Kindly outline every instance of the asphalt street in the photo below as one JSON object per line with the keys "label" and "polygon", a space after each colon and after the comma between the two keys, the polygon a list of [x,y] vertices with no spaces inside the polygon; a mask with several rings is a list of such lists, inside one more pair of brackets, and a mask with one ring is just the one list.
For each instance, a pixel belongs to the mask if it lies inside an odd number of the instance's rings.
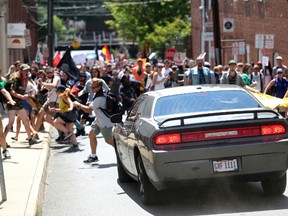
{"label": "asphalt street", "polygon": [[[138,185],[134,182],[125,184],[117,182],[117,169],[115,153],[113,148],[104,142],[102,136],[97,136],[99,140],[97,154],[99,158],[98,162],[91,164],[84,164],[83,161],[89,155],[90,151],[88,136],[82,136],[77,138],[80,150],[74,152],[69,151],[70,145],[51,143],[51,155],[49,160],[48,173],[46,182],[44,203],[43,206],[43,216],[67,215],[84,216],[94,215],[101,216],[117,215],[124,216],[138,216],[155,215],[159,216],[192,215],[288,215],[288,190],[286,190],[284,195],[279,197],[271,197],[265,196],[259,183],[245,183],[233,185],[218,183],[200,183],[190,188],[166,191],[163,194],[160,204],[153,206],[144,206],[141,202],[138,190]],[[87,126],[85,131],[89,132],[89,126]]]}

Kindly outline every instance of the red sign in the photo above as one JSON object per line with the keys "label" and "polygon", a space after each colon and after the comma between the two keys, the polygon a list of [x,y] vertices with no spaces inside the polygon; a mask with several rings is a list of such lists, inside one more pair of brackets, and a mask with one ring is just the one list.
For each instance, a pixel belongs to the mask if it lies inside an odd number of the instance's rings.
{"label": "red sign", "polygon": [[262,54],[265,55],[269,55],[269,49],[262,48],[261,51]]}
{"label": "red sign", "polygon": [[165,52],[165,59],[167,59],[171,61],[173,60],[174,56],[174,54],[178,51],[176,49],[172,48],[168,48]]}

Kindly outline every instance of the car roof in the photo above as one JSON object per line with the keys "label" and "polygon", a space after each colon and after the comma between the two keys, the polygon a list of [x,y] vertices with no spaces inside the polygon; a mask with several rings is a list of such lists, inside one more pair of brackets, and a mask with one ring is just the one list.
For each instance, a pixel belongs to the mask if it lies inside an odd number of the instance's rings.
{"label": "car roof", "polygon": [[145,94],[148,94],[152,96],[157,97],[169,96],[173,95],[189,93],[198,92],[218,91],[228,91],[235,90],[246,91],[245,89],[239,86],[235,85],[222,85],[217,84],[219,85],[196,85],[182,86],[171,88],[166,88],[161,90],[151,91],[150,91]]}

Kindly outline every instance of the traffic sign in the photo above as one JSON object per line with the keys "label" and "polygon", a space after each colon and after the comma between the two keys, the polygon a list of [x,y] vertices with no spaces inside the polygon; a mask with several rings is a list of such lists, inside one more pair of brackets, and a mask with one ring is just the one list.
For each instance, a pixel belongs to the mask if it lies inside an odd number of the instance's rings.
{"label": "traffic sign", "polygon": [[176,49],[172,48],[168,48],[165,52],[165,58],[171,61],[173,60],[174,54],[178,51]]}
{"label": "traffic sign", "polygon": [[245,42],[239,42],[238,47],[239,45],[239,53],[240,55],[244,55],[245,53]]}
{"label": "traffic sign", "polygon": [[233,42],[232,45],[232,54],[234,55],[238,55],[239,53],[239,43],[237,42]]}
{"label": "traffic sign", "polygon": [[272,34],[268,34],[266,35],[265,36],[265,48],[268,49],[274,49],[274,35]]}
{"label": "traffic sign", "polygon": [[256,34],[255,37],[255,48],[260,49],[264,47],[264,34]]}
{"label": "traffic sign", "polygon": [[30,31],[29,29],[25,29],[24,31],[24,35],[25,43],[26,47],[32,46],[31,36]]}

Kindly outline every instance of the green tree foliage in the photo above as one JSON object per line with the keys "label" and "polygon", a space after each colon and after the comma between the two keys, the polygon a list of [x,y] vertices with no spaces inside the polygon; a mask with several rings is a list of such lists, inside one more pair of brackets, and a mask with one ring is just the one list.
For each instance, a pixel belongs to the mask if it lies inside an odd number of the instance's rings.
{"label": "green tree foliage", "polygon": [[190,33],[190,21],[187,19],[190,15],[190,1],[186,0],[177,0],[163,1],[161,2],[153,0],[148,1],[136,1],[119,4],[120,3],[107,2],[105,3],[111,12],[114,19],[106,21],[110,28],[117,31],[119,35],[127,39],[142,45],[149,43],[151,44],[153,50],[158,50],[163,52],[167,47],[171,46],[172,42],[176,37],[181,39],[191,34]]}
{"label": "green tree foliage", "polygon": [[[38,6],[37,8],[38,12],[39,20],[46,21],[46,24],[40,25],[40,31],[39,29],[40,34],[40,38],[44,41],[48,31],[47,18],[48,20],[47,13],[47,8],[43,6]],[[65,35],[66,29],[65,25],[63,24],[63,20],[58,17],[59,16],[54,15],[53,18],[53,31],[57,33],[58,39],[65,39]]]}

